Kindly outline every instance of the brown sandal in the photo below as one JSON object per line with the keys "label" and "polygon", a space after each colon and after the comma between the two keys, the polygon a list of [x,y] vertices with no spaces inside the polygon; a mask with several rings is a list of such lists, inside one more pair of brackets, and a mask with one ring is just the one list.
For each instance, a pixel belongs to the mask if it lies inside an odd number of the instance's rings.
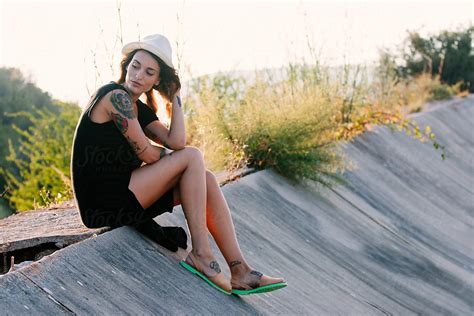
{"label": "brown sandal", "polygon": [[247,284],[240,284],[232,281],[232,294],[241,295],[245,295],[263,293],[272,291],[280,289],[287,286],[287,282],[280,282],[269,284],[260,287],[260,283],[263,273],[253,270],[249,273],[257,277],[255,281]]}

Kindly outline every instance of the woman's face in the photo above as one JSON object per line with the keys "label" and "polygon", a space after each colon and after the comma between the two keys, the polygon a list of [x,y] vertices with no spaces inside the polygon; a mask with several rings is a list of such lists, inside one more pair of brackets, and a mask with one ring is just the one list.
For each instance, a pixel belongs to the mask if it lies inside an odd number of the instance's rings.
{"label": "woman's face", "polygon": [[136,95],[140,95],[145,92],[149,91],[154,85],[158,84],[159,80],[159,72],[160,70],[158,62],[146,51],[141,50],[136,52],[130,63],[127,68],[127,73],[124,84],[127,89],[132,93]]}

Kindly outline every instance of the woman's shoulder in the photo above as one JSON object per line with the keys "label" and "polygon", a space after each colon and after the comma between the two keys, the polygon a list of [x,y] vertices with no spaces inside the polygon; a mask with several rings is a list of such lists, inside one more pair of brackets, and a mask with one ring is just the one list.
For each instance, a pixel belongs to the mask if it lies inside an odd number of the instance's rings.
{"label": "woman's shoulder", "polygon": [[112,93],[126,93],[128,96],[128,91],[123,86],[112,81],[111,82],[100,87],[96,92],[92,99],[95,100],[92,102],[101,104],[104,103],[110,103]]}
{"label": "woman's shoulder", "polygon": [[115,90],[122,90],[128,93],[128,91],[121,85],[113,81],[110,82],[102,86],[96,91],[95,95],[99,97],[99,98],[104,96],[109,93]]}
{"label": "woman's shoulder", "polygon": [[99,123],[107,121],[110,119],[108,115],[110,107],[112,107],[111,96],[115,91],[119,91],[122,93],[128,93],[126,89],[122,86],[112,81],[109,83],[102,86],[96,91],[91,100],[87,109],[88,115],[93,121]]}

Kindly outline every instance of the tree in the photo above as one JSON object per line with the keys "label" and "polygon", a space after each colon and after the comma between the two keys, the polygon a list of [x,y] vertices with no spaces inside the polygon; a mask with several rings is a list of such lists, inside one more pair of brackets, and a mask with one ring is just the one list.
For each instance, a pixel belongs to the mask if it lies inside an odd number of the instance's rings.
{"label": "tree", "polygon": [[[36,109],[58,110],[54,106],[51,96],[37,87],[32,83],[28,81],[18,69],[12,68],[0,68],[0,169],[8,171],[9,165],[6,159],[9,152],[9,144],[15,148],[19,146],[20,136],[14,129],[13,126],[17,126],[21,130],[27,130],[33,123],[25,117],[12,115],[10,114],[23,111],[30,113]],[[3,174],[0,174],[0,193],[3,193],[6,184],[6,180]]]}
{"label": "tree", "polygon": [[71,184],[69,183],[70,175],[70,164],[72,143],[75,129],[80,113],[80,108],[74,104],[55,101],[52,105],[56,108],[52,111],[47,109],[16,113],[13,117],[23,117],[32,123],[26,131],[13,124],[13,128],[20,136],[19,145],[15,146],[9,140],[9,154],[6,160],[10,163],[9,168],[2,171],[10,188],[6,195],[14,209],[21,211],[47,205],[52,202],[58,202],[72,198]]}
{"label": "tree", "polygon": [[440,82],[454,85],[460,81],[464,81],[460,88],[474,92],[474,55],[472,45],[472,38],[474,30],[473,26],[466,27],[466,29],[452,32],[448,31],[442,31],[438,34],[423,37],[417,32],[410,32],[408,37],[405,41],[402,51],[403,64],[399,65],[398,70],[399,74],[403,77],[413,77],[422,73],[429,73],[433,76],[439,76]]}

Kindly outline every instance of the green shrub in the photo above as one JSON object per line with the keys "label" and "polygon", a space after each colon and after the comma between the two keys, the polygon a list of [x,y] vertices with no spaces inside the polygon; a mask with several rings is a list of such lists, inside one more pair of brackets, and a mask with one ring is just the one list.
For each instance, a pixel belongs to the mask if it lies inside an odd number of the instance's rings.
{"label": "green shrub", "polygon": [[451,98],[452,94],[453,94],[451,89],[448,85],[444,84],[438,83],[431,88],[431,95],[430,99],[433,100],[442,100]]}
{"label": "green shrub", "polygon": [[72,142],[75,129],[80,113],[80,108],[73,104],[55,102],[57,111],[43,110],[38,110],[31,112],[19,112],[12,116],[21,116],[30,120],[32,124],[25,132],[14,125],[13,127],[21,137],[19,147],[14,147],[10,141],[9,146],[10,153],[7,159],[10,165],[8,169],[4,168],[2,172],[6,178],[9,189],[7,194],[11,207],[19,211],[27,210],[71,199],[72,195],[71,186],[69,182],[70,174],[70,165]]}
{"label": "green shrub", "polygon": [[434,84],[432,85],[430,93],[431,93],[430,100],[442,100],[449,99],[454,95],[460,95],[462,94],[462,90],[463,82],[461,81],[451,86],[448,86],[450,85],[444,83],[440,83],[439,80],[435,80]]}
{"label": "green shrub", "polygon": [[[258,169],[271,168],[292,180],[311,179],[327,185],[340,180],[338,173],[343,164],[335,146],[337,126],[335,119],[339,110],[327,98],[328,91],[310,81],[315,78],[307,74],[312,69],[308,66],[288,69],[288,77],[279,81],[266,78],[260,73],[255,74],[256,78],[254,82],[234,89],[226,90],[215,84],[225,80],[215,80],[205,77],[195,86],[199,88],[186,104],[192,114],[188,116],[188,129],[193,144],[202,149],[209,168],[215,170],[227,169],[232,171],[239,167],[248,166]],[[225,82],[243,82],[243,78],[229,76]],[[231,97],[227,98],[226,93],[232,93]]]}
{"label": "green shrub", "polygon": [[359,65],[349,65],[336,69],[323,68],[318,64],[291,64],[284,68],[285,74],[279,79],[263,72],[256,72],[254,81],[250,83],[242,77],[220,74],[213,78],[209,76],[198,78],[194,83],[185,105],[188,113],[187,122],[190,143],[200,148],[204,153],[208,168],[214,171],[233,170],[245,166],[261,169],[270,168],[292,180],[310,179],[328,185],[339,182],[345,163],[337,149],[337,141],[349,141],[372,126],[378,124],[386,124],[393,128],[405,130],[407,134],[421,141],[431,141],[436,149],[442,149],[444,159],[444,147],[437,143],[433,133],[423,128],[403,115],[423,106],[432,95],[439,96],[440,82],[428,75],[422,75],[410,81],[398,80],[391,60],[386,55],[377,69],[372,82],[367,82],[367,68]]}

